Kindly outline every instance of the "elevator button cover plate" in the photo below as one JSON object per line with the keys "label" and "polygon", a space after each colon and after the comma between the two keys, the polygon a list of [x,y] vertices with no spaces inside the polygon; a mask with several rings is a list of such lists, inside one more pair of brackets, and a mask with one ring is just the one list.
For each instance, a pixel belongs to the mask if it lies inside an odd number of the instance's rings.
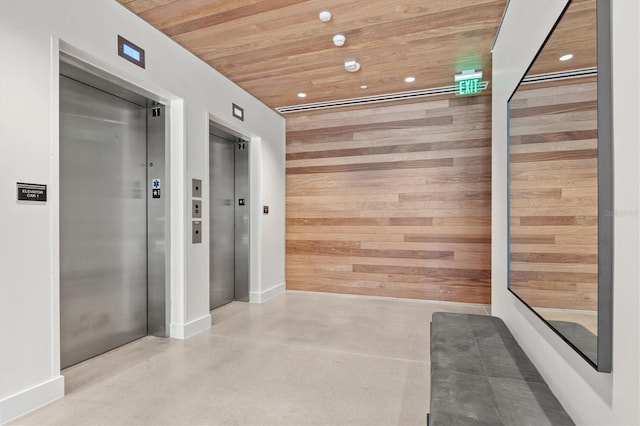
{"label": "elevator button cover plate", "polygon": [[192,200],[192,217],[195,218],[200,218],[202,217],[201,206],[201,200]]}
{"label": "elevator button cover plate", "polygon": [[200,179],[192,179],[192,197],[202,198],[202,180]]}
{"label": "elevator button cover plate", "polygon": [[193,221],[192,224],[192,243],[194,244],[198,244],[202,242],[202,221]]}

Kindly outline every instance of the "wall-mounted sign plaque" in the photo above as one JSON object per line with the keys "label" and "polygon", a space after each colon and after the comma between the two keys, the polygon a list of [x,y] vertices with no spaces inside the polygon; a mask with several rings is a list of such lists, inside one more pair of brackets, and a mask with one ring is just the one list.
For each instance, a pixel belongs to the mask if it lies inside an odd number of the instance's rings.
{"label": "wall-mounted sign plaque", "polygon": [[23,183],[17,182],[17,200],[20,201],[47,202],[47,185],[37,184]]}

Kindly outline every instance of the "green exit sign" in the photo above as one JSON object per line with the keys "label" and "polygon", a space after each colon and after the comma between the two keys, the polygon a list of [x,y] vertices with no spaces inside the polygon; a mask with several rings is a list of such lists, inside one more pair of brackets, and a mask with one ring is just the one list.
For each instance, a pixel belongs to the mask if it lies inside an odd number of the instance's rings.
{"label": "green exit sign", "polygon": [[461,79],[456,82],[456,95],[472,95],[480,93],[482,89],[482,83],[481,78],[471,78],[467,79]]}

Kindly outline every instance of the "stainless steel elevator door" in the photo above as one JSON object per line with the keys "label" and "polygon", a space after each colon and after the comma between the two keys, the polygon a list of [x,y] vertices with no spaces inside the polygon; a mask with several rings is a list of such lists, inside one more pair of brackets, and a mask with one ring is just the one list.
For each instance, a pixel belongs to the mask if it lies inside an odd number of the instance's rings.
{"label": "stainless steel elevator door", "polygon": [[235,294],[234,286],[235,280],[235,251],[234,212],[235,201],[234,188],[234,144],[211,133],[210,138],[210,223],[210,310],[221,306],[234,300]]}
{"label": "stainless steel elevator door", "polygon": [[66,77],[60,75],[60,297],[61,367],[67,367],[146,335],[147,328],[146,119],[146,109]]}

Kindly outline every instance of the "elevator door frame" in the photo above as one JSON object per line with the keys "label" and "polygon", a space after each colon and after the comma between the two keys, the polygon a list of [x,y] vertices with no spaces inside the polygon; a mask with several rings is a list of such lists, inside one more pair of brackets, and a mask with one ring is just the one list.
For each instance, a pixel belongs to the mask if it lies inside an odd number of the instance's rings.
{"label": "elevator door frame", "polygon": [[[146,301],[147,306],[146,335],[169,337],[171,303],[170,296],[170,207],[171,203],[169,188],[170,153],[169,134],[169,107],[159,103],[163,98],[153,96],[158,101],[149,100],[149,93],[121,79],[61,51],[60,56],[60,76],[64,75],[112,95],[137,104],[145,101],[147,113],[146,151],[145,184],[142,191],[146,200],[145,214],[147,218],[146,241],[146,260],[147,278]],[[161,204],[152,205],[151,180],[155,177],[159,178],[161,183]],[[150,117],[159,112],[163,120],[151,121]],[[58,145],[58,170],[60,170],[60,147],[62,139]],[[61,203],[57,207],[59,221],[60,218]],[[149,167],[150,162],[154,163],[155,171]],[[156,143],[151,142],[154,134]],[[58,254],[58,265],[61,260]],[[62,285],[61,279],[57,281]]]}
{"label": "elevator door frame", "polygon": [[[208,214],[209,226],[211,226],[211,212],[212,208],[211,191],[211,172],[212,145],[210,137],[212,135],[224,140],[233,146],[234,152],[234,197],[232,202],[234,207],[234,298],[228,302],[235,301],[249,302],[251,292],[252,232],[252,216],[251,212],[254,202],[252,198],[251,155],[251,147],[250,138],[216,121],[212,118],[209,123],[209,140],[207,152],[208,160],[207,176],[209,184],[209,205]],[[243,197],[238,197],[237,178],[235,172],[237,165],[235,158],[235,150],[238,150],[238,143],[246,143],[246,160],[243,166],[247,168],[242,177],[245,188],[245,204],[246,212],[243,217],[238,208],[238,199]],[[241,220],[246,220],[246,250],[244,250],[246,257],[239,262],[238,249],[238,234],[235,229]],[[246,288],[238,292],[238,275],[242,276],[242,280],[246,282]],[[213,246],[211,230],[209,230],[209,262],[212,261],[211,251]],[[212,276],[209,277],[210,304],[211,304]],[[211,275],[211,265],[208,271]]]}

